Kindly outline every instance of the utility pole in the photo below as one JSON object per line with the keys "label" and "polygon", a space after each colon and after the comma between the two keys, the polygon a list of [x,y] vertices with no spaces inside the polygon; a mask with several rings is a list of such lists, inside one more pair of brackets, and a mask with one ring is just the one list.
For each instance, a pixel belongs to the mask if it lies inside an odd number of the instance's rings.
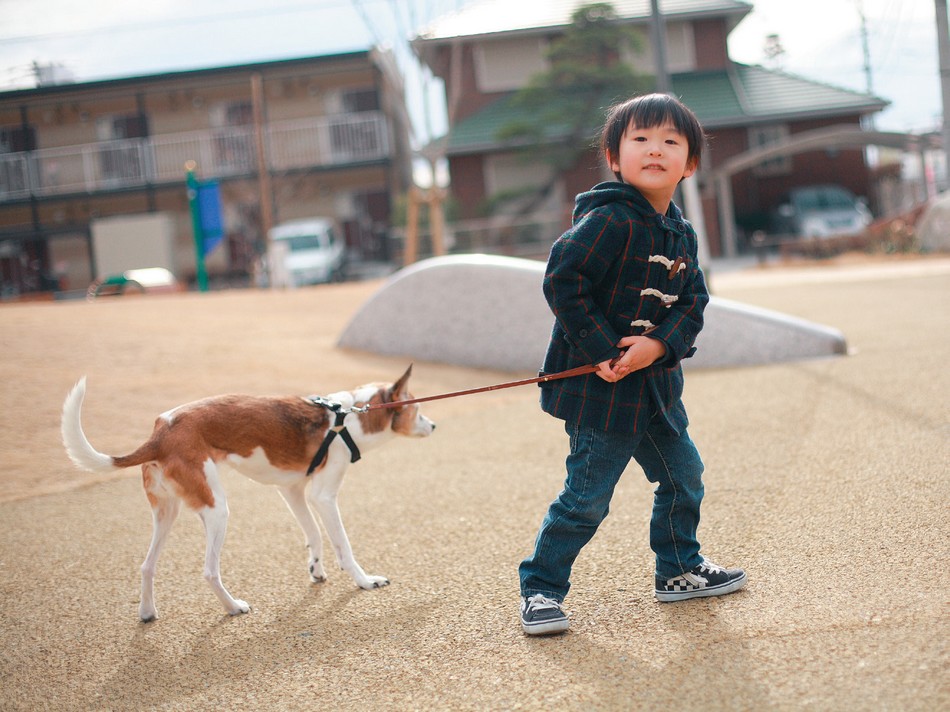
{"label": "utility pole", "polygon": [[937,41],[938,41],[939,72],[941,84],[942,106],[942,135],[943,151],[946,162],[947,170],[950,171],[950,23],[948,23],[948,13],[947,0],[935,0]]}
{"label": "utility pole", "polygon": [[858,0],[857,6],[860,22],[860,29],[862,45],[863,59],[863,67],[866,83],[866,94],[873,94],[873,80],[869,42],[869,36],[867,26],[867,21],[863,6],[863,2]]}
{"label": "utility pole", "polygon": [[659,0],[651,0],[651,16],[650,25],[655,67],[656,83],[656,90],[661,93],[669,93],[671,88],[668,70],[665,24],[664,18],[659,8]]}
{"label": "utility pole", "polygon": [[254,73],[250,78],[252,101],[252,107],[255,141],[262,238],[265,246],[264,254],[268,256],[268,284],[273,285],[272,276],[274,267],[270,260],[271,247],[269,235],[270,229],[273,225],[273,192],[271,184],[264,123],[265,119],[264,110],[264,93],[262,76],[258,73]]}

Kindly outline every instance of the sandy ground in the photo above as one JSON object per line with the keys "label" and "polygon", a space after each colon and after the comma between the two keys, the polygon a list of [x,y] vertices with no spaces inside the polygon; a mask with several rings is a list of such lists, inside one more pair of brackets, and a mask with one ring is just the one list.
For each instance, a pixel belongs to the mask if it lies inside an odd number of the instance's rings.
{"label": "sandy ground", "polygon": [[[697,708],[715,710],[934,710],[950,708],[947,586],[950,437],[950,260],[937,260],[712,275],[717,294],[833,326],[845,332],[853,352],[849,357],[752,368],[689,372],[685,398],[707,467],[702,539],[705,553],[722,564],[745,566],[751,579],[745,591],[723,598],[660,605],[652,597],[652,556],[647,543],[651,488],[634,465],[619,484],[609,518],[576,564],[568,606],[574,617],[570,633],[550,639],[527,639],[517,623],[517,563],[529,551],[541,517],[561,484],[566,443],[560,424],[539,412],[534,386],[435,402],[425,410],[440,426],[428,441],[398,441],[369,454],[349,471],[340,506],[357,556],[367,571],[390,577],[390,587],[365,593],[339,570],[324,585],[309,584],[302,536],[276,493],[230,472],[225,478],[232,514],[222,567],[226,586],[254,607],[248,616],[227,617],[202,579],[203,534],[197,517],[182,515],[160,564],[156,588],[160,619],[148,625],[137,622],[139,571],[150,538],[151,516],[134,470],[97,483],[70,465],[59,442],[59,410],[67,390],[83,374],[89,376],[84,428],[100,451],[127,453],[148,435],[155,415],[176,404],[219,392],[320,394],[401,374],[407,360],[337,350],[334,343],[350,316],[379,283],[345,284],[281,293],[246,291],[0,306],[0,530],[0,710],[284,709],[491,710],[525,709],[602,710]],[[510,380],[522,376],[416,362],[412,390],[427,395]]]}

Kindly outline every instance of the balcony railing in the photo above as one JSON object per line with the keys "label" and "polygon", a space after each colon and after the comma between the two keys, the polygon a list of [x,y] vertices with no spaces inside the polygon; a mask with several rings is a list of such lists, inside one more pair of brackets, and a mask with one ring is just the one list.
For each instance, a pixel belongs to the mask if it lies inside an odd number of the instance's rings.
{"label": "balcony railing", "polygon": [[[17,153],[0,154],[0,202],[55,195],[99,192],[184,181],[186,161],[195,160],[203,177],[224,178],[257,173],[255,136],[252,128],[240,127],[151,136],[140,139],[127,139]],[[390,149],[386,118],[380,111],[273,123],[265,129],[270,171],[275,173],[314,167],[330,167],[379,160],[390,156]]]}

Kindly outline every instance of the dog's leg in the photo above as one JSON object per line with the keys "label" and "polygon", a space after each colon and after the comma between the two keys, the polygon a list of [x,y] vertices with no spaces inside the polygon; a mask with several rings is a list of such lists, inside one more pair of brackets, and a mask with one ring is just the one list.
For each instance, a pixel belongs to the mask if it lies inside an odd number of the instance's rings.
{"label": "dog's leg", "polygon": [[244,601],[233,598],[223,585],[220,575],[220,556],[226,534],[229,511],[226,497],[218,482],[216,465],[209,460],[204,464],[205,475],[214,495],[214,506],[201,508],[198,513],[204,525],[206,536],[206,551],[204,571],[204,577],[229,614],[236,615],[249,612],[251,607]]}
{"label": "dog's leg", "polygon": [[180,511],[180,500],[161,484],[161,469],[148,464],[143,467],[143,484],[152,507],[153,519],[153,533],[151,543],[146,558],[141,567],[141,597],[139,609],[139,617],[144,622],[149,622],[157,618],[157,610],[154,601],[154,579],[159,556],[169,533]]}
{"label": "dog's leg", "polygon": [[279,492],[290,510],[294,515],[304,533],[309,553],[308,569],[312,582],[319,583],[326,581],[326,573],[321,559],[323,547],[320,530],[306,501],[306,487],[309,481],[305,479],[298,484],[288,487],[279,487]]}
{"label": "dog's leg", "polygon": [[321,472],[313,474],[315,478],[311,488],[310,497],[326,529],[340,567],[351,575],[358,586],[367,590],[389,585],[388,579],[382,576],[367,575],[354,558],[350,543],[343,525],[337,503],[337,498],[346,464],[334,462],[332,456]]}

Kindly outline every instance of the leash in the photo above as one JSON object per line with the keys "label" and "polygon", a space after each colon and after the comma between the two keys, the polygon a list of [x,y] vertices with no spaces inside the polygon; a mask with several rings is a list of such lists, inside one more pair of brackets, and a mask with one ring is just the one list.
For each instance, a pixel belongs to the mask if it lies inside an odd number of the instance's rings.
{"label": "leash", "polygon": [[331,444],[338,435],[343,441],[351,452],[351,463],[358,461],[362,455],[344,423],[345,418],[348,413],[365,413],[371,410],[399,408],[408,405],[437,400],[563,379],[595,372],[599,368],[595,363],[551,374],[542,374],[537,377],[476,388],[429,396],[385,403],[368,403],[358,407],[344,408],[341,403],[321,396],[310,396],[306,399],[315,406],[329,409],[334,417],[334,424],[328,428],[327,434],[311,461],[306,474],[310,476],[322,463],[327,456]]}
{"label": "leash", "polygon": [[397,408],[413,404],[456,397],[550,381],[563,379],[592,373],[598,371],[598,365],[590,364],[552,374],[542,374],[537,377],[476,388],[435,395],[385,403],[369,403],[359,407],[352,408],[351,412],[365,413],[371,410]]}

